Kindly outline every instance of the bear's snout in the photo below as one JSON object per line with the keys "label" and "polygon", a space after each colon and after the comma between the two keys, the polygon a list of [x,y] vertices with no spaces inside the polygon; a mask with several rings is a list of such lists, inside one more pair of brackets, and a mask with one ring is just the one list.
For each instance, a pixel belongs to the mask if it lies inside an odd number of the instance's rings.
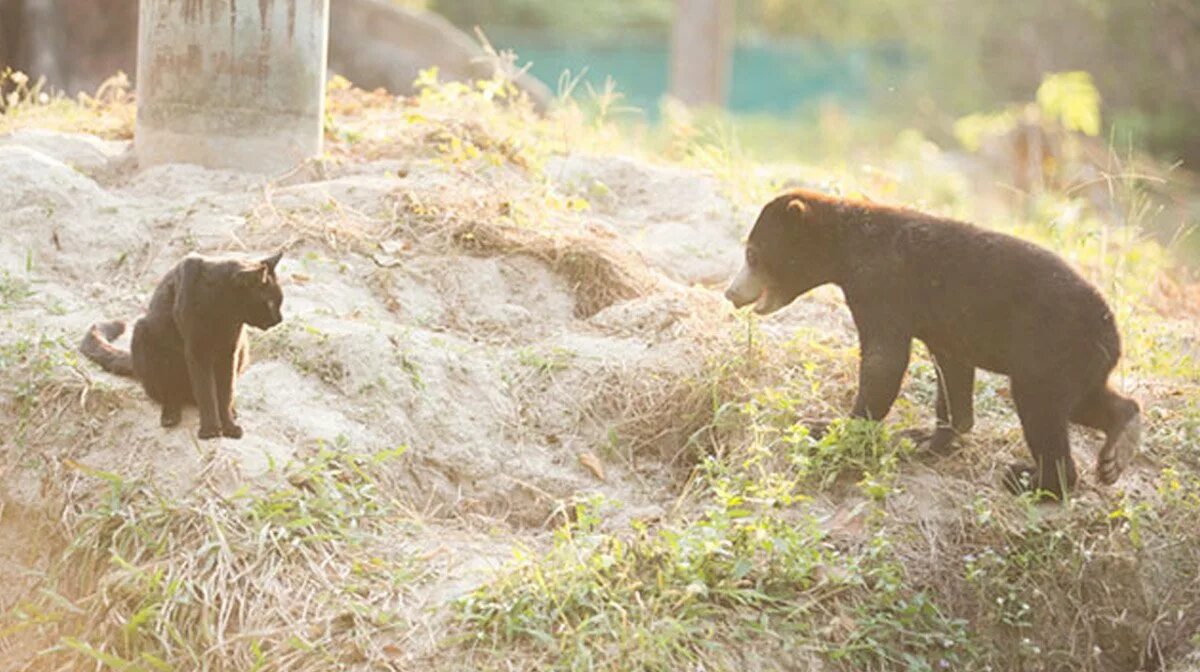
{"label": "bear's snout", "polygon": [[733,291],[732,287],[726,289],[724,293],[724,297],[738,308],[742,307],[739,304],[737,295]]}
{"label": "bear's snout", "polygon": [[724,294],[725,298],[731,302],[736,308],[741,308],[759,299],[763,292],[764,287],[762,283],[748,266],[744,266],[728,287]]}

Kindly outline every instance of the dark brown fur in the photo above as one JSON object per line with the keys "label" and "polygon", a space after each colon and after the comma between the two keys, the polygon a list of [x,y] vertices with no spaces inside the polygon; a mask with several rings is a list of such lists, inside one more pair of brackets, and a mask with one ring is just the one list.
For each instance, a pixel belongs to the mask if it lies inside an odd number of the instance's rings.
{"label": "dark brown fur", "polygon": [[974,423],[972,394],[976,367],[1010,376],[1013,399],[1035,464],[1011,469],[1007,483],[1016,490],[1021,482],[1059,496],[1076,482],[1076,469],[1069,450],[1068,422],[1104,430],[1107,439],[1099,457],[1098,475],[1105,484],[1114,482],[1135,451],[1141,435],[1138,404],[1112,390],[1106,382],[1120,355],[1120,341],[1112,312],[1098,291],[1054,253],[1007,235],[909,210],[838,199],[797,189],[778,198],[764,207],[747,243],[747,268],[726,294],[739,306],[757,300],[763,312],[772,312],[818,285],[833,283],[842,288],[861,340],[860,385],[851,416],[879,420],[886,415],[897,395],[909,358],[912,338],[921,339],[932,353],[938,371],[937,424],[930,445],[939,454],[951,451],[958,434],[969,431]]}
{"label": "dark brown fur", "polygon": [[125,325],[120,321],[95,324],[84,337],[79,350],[107,371],[139,379],[148,395],[162,406],[161,423],[165,428],[179,424],[183,404],[197,404],[200,415],[200,439],[220,437],[241,438],[243,430],[235,421],[235,381],[249,362],[244,326],[248,324],[265,330],[281,322],[282,293],[274,271],[281,254],[259,262],[215,260],[193,255],[184,259],[165,275],[152,296],[148,310],[134,325],[130,353],[119,350],[110,343],[124,331]]}

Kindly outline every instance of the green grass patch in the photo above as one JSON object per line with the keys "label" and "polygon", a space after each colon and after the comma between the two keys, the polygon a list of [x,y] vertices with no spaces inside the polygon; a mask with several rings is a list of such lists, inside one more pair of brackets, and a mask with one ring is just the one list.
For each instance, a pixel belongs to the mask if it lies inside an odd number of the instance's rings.
{"label": "green grass patch", "polygon": [[[939,669],[964,663],[973,655],[964,623],[947,616],[924,591],[912,588],[887,536],[877,531],[866,543],[847,547],[834,543],[808,505],[807,485],[829,473],[866,467],[883,474],[895,463],[882,429],[870,423],[838,423],[821,442],[806,438],[803,432],[779,460],[770,449],[708,459],[699,471],[702,494],[692,505],[702,512],[655,527],[637,525],[627,534],[603,532],[601,509],[595,501],[576,504],[573,520],[556,530],[550,549],[521,553],[508,571],[460,601],[458,618],[467,646],[482,666],[502,666],[518,650],[540,669],[736,669],[752,658],[761,666],[774,656],[782,670],[819,658],[855,669]],[[837,463],[832,471],[813,467],[824,459]]]}
{"label": "green grass patch", "polygon": [[[912,441],[893,437],[886,424],[861,420],[839,419],[828,422],[820,438],[814,437],[802,410],[809,402],[788,387],[763,389],[739,408],[740,418],[736,421],[746,428],[752,438],[744,453],[745,464],[774,464],[777,474],[786,474],[789,485],[814,484],[821,489],[828,489],[844,479],[853,479],[865,493],[876,499],[886,497],[904,458],[915,451]],[[723,464],[714,460],[709,465]]]}

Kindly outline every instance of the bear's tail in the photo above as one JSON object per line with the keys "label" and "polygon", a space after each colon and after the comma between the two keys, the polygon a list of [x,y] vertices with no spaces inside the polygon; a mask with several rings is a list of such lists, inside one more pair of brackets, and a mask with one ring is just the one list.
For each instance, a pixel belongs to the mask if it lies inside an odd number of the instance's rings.
{"label": "bear's tail", "polygon": [[112,341],[119,337],[125,330],[126,324],[121,321],[109,321],[95,324],[91,326],[80,344],[79,349],[84,355],[102,367],[105,371],[122,376],[135,377],[130,353],[112,346]]}

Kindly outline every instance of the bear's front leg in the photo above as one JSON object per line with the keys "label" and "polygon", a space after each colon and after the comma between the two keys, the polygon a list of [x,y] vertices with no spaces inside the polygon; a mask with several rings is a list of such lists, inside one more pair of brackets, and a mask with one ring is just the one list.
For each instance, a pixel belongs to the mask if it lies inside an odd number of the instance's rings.
{"label": "bear's front leg", "polygon": [[880,421],[886,416],[897,396],[910,357],[911,337],[905,335],[864,333],[860,326],[861,355],[859,377],[859,386],[851,417]]}

